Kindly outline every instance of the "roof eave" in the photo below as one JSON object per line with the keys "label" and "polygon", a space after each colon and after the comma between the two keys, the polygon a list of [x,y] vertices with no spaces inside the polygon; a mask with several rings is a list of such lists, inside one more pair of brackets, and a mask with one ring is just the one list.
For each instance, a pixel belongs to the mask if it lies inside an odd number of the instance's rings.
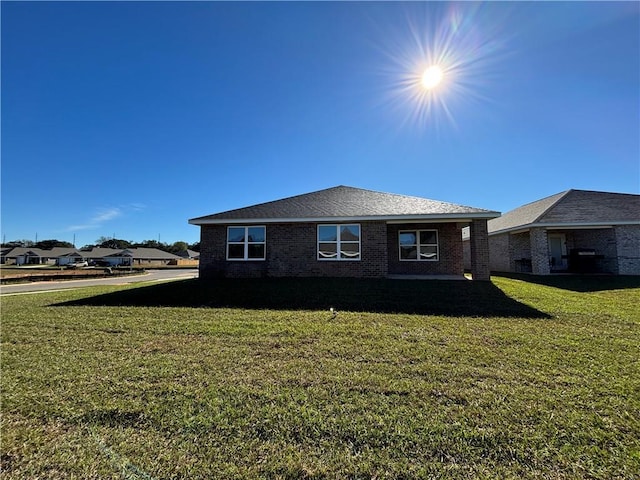
{"label": "roof eave", "polygon": [[389,223],[395,223],[435,221],[454,221],[459,222],[466,221],[470,221],[474,219],[490,219],[500,217],[500,212],[486,211],[488,212],[467,212],[440,214],[389,215],[359,216],[335,216],[313,217],[277,218],[239,218],[235,219],[223,218],[195,218],[189,220],[189,224],[200,226],[205,225],[227,225],[250,224],[298,223],[343,222],[372,221],[383,221]]}

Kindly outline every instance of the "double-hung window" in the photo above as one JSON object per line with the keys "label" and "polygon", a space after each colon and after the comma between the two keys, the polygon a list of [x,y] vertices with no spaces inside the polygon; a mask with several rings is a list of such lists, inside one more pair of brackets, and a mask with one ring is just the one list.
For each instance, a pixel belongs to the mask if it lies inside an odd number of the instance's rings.
{"label": "double-hung window", "polygon": [[437,230],[404,230],[399,232],[399,257],[401,261],[438,261],[439,257],[438,234]]}
{"label": "double-hung window", "polygon": [[334,225],[318,225],[317,236],[317,256],[318,260],[351,261],[356,260],[360,260],[361,252],[361,244],[360,225],[356,224],[338,224]]}
{"label": "double-hung window", "polygon": [[227,260],[264,260],[266,248],[266,230],[265,226],[230,226],[227,230]]}

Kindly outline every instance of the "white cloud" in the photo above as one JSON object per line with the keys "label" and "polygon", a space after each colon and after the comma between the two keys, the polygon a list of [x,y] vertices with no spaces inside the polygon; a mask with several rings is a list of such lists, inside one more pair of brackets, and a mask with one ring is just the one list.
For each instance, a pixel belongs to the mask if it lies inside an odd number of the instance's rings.
{"label": "white cloud", "polygon": [[141,211],[145,209],[146,207],[146,205],[141,203],[132,203],[127,206],[127,207],[134,211]]}
{"label": "white cloud", "polygon": [[101,210],[90,220],[89,224],[101,224],[104,222],[109,221],[116,218],[121,216],[123,214],[121,208],[117,207],[113,207]]}
{"label": "white cloud", "polygon": [[75,225],[68,226],[64,231],[72,231],[96,229],[102,227],[104,223],[108,222],[123,216],[129,211],[138,212],[144,210],[146,206],[140,203],[132,203],[127,205],[103,208],[96,211],[95,214],[84,223]]}

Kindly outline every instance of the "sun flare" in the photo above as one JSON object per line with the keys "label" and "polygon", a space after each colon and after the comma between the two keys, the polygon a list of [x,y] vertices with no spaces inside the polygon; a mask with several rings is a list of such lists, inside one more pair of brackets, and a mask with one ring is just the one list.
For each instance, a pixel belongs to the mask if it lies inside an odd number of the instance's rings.
{"label": "sun flare", "polygon": [[382,67],[383,74],[388,77],[389,90],[381,105],[390,105],[399,113],[397,125],[403,129],[406,125],[439,129],[448,125],[458,129],[457,118],[475,106],[479,106],[491,98],[487,95],[493,81],[499,78],[500,61],[507,53],[501,31],[503,24],[492,21],[477,3],[457,3],[421,2],[419,8],[415,3],[407,13],[407,22],[401,30],[392,30],[389,35],[385,35],[385,44],[381,47],[390,61]]}
{"label": "sun flare", "polygon": [[429,90],[433,89],[438,86],[443,81],[444,73],[441,67],[437,65],[432,65],[425,70],[422,76],[421,82],[423,87]]}

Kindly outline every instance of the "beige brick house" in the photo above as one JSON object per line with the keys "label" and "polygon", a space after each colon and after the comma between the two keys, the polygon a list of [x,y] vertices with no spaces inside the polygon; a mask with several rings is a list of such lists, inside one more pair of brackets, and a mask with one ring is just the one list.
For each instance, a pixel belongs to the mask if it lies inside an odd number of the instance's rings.
{"label": "beige brick house", "polygon": [[[534,273],[540,275],[555,273],[605,273],[625,275],[640,275],[640,195],[580,190],[568,190],[524,205],[488,222],[491,271]],[[470,267],[470,251],[465,242],[465,263]]]}
{"label": "beige brick house", "polygon": [[498,212],[415,197],[379,192],[344,186],[340,186],[243,208],[191,219],[189,223],[201,226],[200,278],[230,277],[378,277],[420,275],[464,276],[462,231],[465,226],[470,226],[470,256],[472,275],[475,280],[489,280],[487,221],[498,216]]}

